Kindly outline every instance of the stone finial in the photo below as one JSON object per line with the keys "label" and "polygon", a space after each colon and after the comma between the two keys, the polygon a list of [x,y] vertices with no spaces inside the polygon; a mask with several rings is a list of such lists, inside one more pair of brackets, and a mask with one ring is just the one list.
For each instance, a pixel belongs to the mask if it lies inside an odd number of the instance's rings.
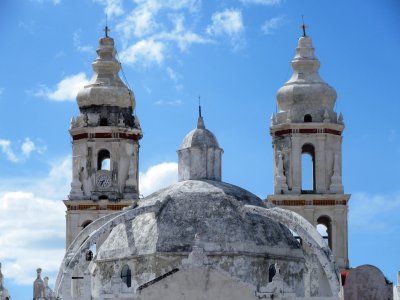
{"label": "stone finial", "polygon": [[335,153],[334,155],[333,170],[333,175],[332,173],[330,188],[330,192],[335,193],[343,193],[344,189],[342,183],[342,178],[340,172],[340,163],[338,154]]}
{"label": "stone finial", "polygon": [[204,120],[202,116],[199,116],[198,118],[197,125],[197,129],[205,129],[205,127]]}
{"label": "stone finial", "polygon": [[44,297],[44,282],[41,277],[42,268],[39,268],[35,271],[37,271],[37,277],[35,281],[34,280],[33,295],[33,300],[42,300]]}
{"label": "stone finial", "polygon": [[332,120],[330,120],[330,116],[328,111],[326,108],[324,112],[324,117],[323,121],[324,123],[328,123]]}
{"label": "stone finial", "polygon": [[338,123],[340,124],[344,124],[344,120],[342,112],[340,112],[338,119]]}

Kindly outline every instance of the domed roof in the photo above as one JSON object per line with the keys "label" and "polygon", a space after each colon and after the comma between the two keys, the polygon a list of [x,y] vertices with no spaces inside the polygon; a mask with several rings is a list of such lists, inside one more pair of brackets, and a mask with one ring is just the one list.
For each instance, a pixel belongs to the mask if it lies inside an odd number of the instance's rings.
{"label": "domed roof", "polygon": [[323,118],[325,111],[332,112],[333,110],[337,95],[335,90],[325,82],[321,78],[318,72],[320,66],[320,62],[315,56],[311,38],[307,36],[301,36],[298,41],[298,46],[296,49],[296,54],[292,61],[293,75],[277,92],[277,101],[280,112],[285,111],[290,113],[291,118],[297,121],[303,118],[304,114],[314,112],[318,120]]}
{"label": "domed roof", "polygon": [[194,245],[201,245],[205,251],[223,253],[227,255],[239,252],[243,253],[285,255],[293,257],[303,257],[299,245],[287,228],[276,221],[252,212],[248,207],[264,207],[263,203],[260,198],[241,188],[225,183],[207,180],[187,180],[173,185],[151,195],[140,201],[138,207],[130,210],[126,215],[125,222],[116,226],[102,245],[97,255],[97,259],[117,259],[131,255],[140,255],[153,254],[158,252],[185,253],[191,252]]}
{"label": "domed roof", "polygon": [[121,68],[120,63],[115,59],[116,50],[114,46],[114,40],[107,36],[100,39],[97,51],[98,56],[92,64],[95,74],[90,83],[78,92],[77,101],[80,108],[95,105],[115,106],[134,109],[135,103],[135,99],[132,91],[123,83],[118,74]]}
{"label": "domed roof", "polygon": [[181,145],[181,149],[183,149],[193,147],[212,147],[219,148],[219,145],[217,140],[215,136],[212,132],[205,128],[203,117],[199,116],[198,120],[197,127],[188,133],[185,137]]}

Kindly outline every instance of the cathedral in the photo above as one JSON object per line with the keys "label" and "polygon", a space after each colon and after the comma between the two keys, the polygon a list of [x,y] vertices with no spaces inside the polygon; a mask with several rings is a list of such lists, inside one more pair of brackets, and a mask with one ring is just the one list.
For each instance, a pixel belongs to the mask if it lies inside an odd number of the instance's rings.
{"label": "cathedral", "polygon": [[[107,35],[100,39],[96,58],[92,64],[94,75],[91,82],[78,92],[77,98],[80,114],[71,120],[73,172],[70,194],[64,202],[66,209],[66,252],[60,267],[54,290],[48,288],[47,279],[41,280],[41,268],[34,283],[34,299],[82,299],[156,300],[213,299],[229,300],[274,299],[279,300],[302,299],[399,299],[400,288],[389,283],[380,270],[368,265],[349,270],[348,245],[348,205],[350,194],[345,194],[342,179],[342,134],[345,127],[343,117],[335,111],[336,91],[321,79],[318,72],[321,63],[315,56],[311,38],[304,33],[299,39],[292,65],[293,75],[277,92],[278,112],[271,117],[270,132],[273,147],[274,193],[263,200],[247,190],[222,181],[222,157],[224,152],[214,134],[208,129],[200,107],[196,127],[186,135],[177,151],[179,179],[177,183],[140,199],[138,187],[139,142],[143,135],[138,117],[133,114],[136,100],[134,94],[121,80],[118,74],[121,67],[117,60],[114,40]],[[311,189],[305,189],[302,180],[302,159],[305,154],[311,157],[313,177]],[[0,270],[0,300],[10,299],[7,291],[3,286],[3,276]],[[322,226],[326,233],[321,236],[316,226]]]}

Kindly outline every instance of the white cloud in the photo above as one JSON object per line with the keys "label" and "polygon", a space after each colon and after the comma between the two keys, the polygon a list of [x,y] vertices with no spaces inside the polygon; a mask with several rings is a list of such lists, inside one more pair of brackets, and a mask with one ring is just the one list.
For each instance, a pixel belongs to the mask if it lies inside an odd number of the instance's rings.
{"label": "white cloud", "polygon": [[163,62],[164,58],[165,45],[158,41],[151,39],[141,40],[122,51],[119,56],[122,62],[129,64],[135,64],[139,63],[142,65],[146,66],[154,64],[160,64]]}
{"label": "white cloud", "polygon": [[119,16],[123,14],[124,12],[122,5],[122,0],[95,0],[93,1],[99,3],[104,6],[105,6],[104,11],[108,18],[112,18],[115,16]]}
{"label": "white cloud", "polygon": [[[193,16],[199,9],[201,1],[196,0],[134,0],[136,5],[134,9],[125,15],[122,19],[116,26],[116,30],[121,34],[123,47],[122,56],[126,63],[141,64],[145,66],[161,64],[164,59],[166,51],[170,50],[171,47],[176,46],[183,52],[192,44],[203,44],[213,42],[210,38],[204,37],[188,29],[184,25],[185,15],[190,14],[191,20],[195,19]],[[131,40],[134,36],[136,39],[132,44]]]}
{"label": "white cloud", "polygon": [[184,25],[184,16],[181,15],[173,17],[174,27],[173,31],[165,31],[161,32],[154,36],[156,38],[162,40],[175,42],[180,50],[184,51],[192,44],[202,44],[213,43],[213,40],[201,36],[191,31],[186,29]]}
{"label": "white cloud", "polygon": [[18,160],[18,159],[11,147],[11,141],[2,139],[0,139],[0,147],[2,152],[6,155],[7,159],[13,162],[17,162]]}
{"label": "white cloud", "polygon": [[81,42],[81,29],[77,30],[73,33],[73,43],[77,51],[82,52],[94,53],[94,50],[92,46],[88,45],[82,45]]}
{"label": "white cloud", "polygon": [[181,105],[183,102],[180,100],[167,101],[161,100],[159,100],[153,103],[156,105],[162,105],[177,106]]}
{"label": "white cloud", "polygon": [[220,35],[225,34],[230,36],[234,36],[242,33],[244,29],[242,18],[241,10],[231,9],[226,9],[221,12],[217,12],[212,15],[212,25],[207,27],[207,33],[215,35]]}
{"label": "white cloud", "polygon": [[178,181],[178,164],[174,162],[165,162],[151,167],[145,172],[139,172],[139,190],[142,195],[146,196],[160,189],[168,186]]}
{"label": "white cloud", "polygon": [[24,30],[30,34],[33,34],[35,32],[36,26],[36,22],[32,20],[28,22],[19,20],[21,21],[18,22],[18,27]]}
{"label": "white cloud", "polygon": [[[183,77],[178,73],[170,67],[167,67],[166,70],[167,74],[172,81],[173,81],[175,85],[175,89],[178,91],[181,91],[183,88],[183,84],[180,83],[180,82]],[[179,105],[182,103],[180,100],[178,100],[179,102],[178,106]],[[156,104],[160,104],[162,103],[157,103],[156,101]]]}
{"label": "white cloud", "polygon": [[156,29],[158,25],[155,21],[154,17],[155,13],[154,9],[148,5],[144,5],[138,7],[125,17],[123,21],[116,25],[116,30],[121,32],[125,40],[127,40],[134,35],[134,36],[139,37],[144,37],[142,36],[152,33]]}
{"label": "white cloud", "polygon": [[71,158],[68,157],[54,163],[47,177],[30,179],[16,179],[4,178],[0,187],[0,259],[3,263],[4,273],[12,280],[18,284],[31,285],[35,277],[35,271],[37,267],[41,267],[46,275],[54,282],[60,263],[65,252],[64,244],[65,234],[65,207],[61,200],[65,199],[71,177]]}
{"label": "white cloud", "polygon": [[207,27],[206,31],[209,35],[216,36],[225,36],[229,37],[233,46],[235,50],[239,49],[243,45],[243,41],[242,37],[244,30],[242,15],[241,11],[236,9],[226,9],[223,11],[214,13],[212,16],[212,24]]}
{"label": "white cloud", "polygon": [[9,140],[4,139],[0,139],[0,149],[2,153],[6,155],[6,158],[10,161],[15,162],[19,162],[24,160],[30,157],[31,153],[34,152],[41,154],[45,153],[46,147],[42,145],[40,146],[39,146],[32,141],[28,136],[21,145],[20,148],[21,153],[19,154],[17,153],[12,149],[16,147],[11,145],[14,144]]}
{"label": "white cloud", "polygon": [[167,67],[166,69],[167,73],[171,80],[173,80],[175,82],[181,79],[181,75],[180,75],[170,67]]}
{"label": "white cloud", "polygon": [[31,0],[29,1],[37,3],[39,4],[43,4],[49,2],[51,2],[53,5],[57,5],[61,3],[61,0]]}
{"label": "white cloud", "polygon": [[285,18],[283,17],[276,17],[265,21],[261,27],[262,30],[264,34],[269,35],[273,34],[275,31],[277,29],[283,24],[285,23]]}
{"label": "white cloud", "polygon": [[357,231],[374,231],[389,230],[397,233],[400,228],[398,221],[398,213],[400,210],[400,193],[396,193],[391,195],[378,194],[372,195],[364,193],[354,193],[351,198],[349,203],[350,207],[349,212],[349,226]]}
{"label": "white cloud", "polygon": [[[34,92],[33,93],[34,96],[45,97],[51,100],[60,101],[75,101],[78,91],[90,82],[85,73],[82,72],[74,75],[67,76],[58,83],[56,89],[52,90],[45,86],[40,86],[39,90]],[[31,91],[27,92],[32,93]]]}
{"label": "white cloud", "polygon": [[283,1],[281,0],[238,0],[244,4],[250,4],[267,5],[277,5],[281,3]]}

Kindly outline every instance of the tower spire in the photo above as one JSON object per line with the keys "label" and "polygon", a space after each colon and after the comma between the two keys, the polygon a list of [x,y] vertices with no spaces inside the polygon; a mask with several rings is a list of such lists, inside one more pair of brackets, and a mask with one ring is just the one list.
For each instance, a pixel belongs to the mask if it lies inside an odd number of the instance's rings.
{"label": "tower spire", "polygon": [[202,116],[201,109],[201,99],[199,95],[198,99],[199,103],[199,114],[198,118],[197,127],[199,129],[205,129],[204,121]]}
{"label": "tower spire", "polygon": [[198,96],[199,106],[199,117],[202,117],[201,110],[201,100],[200,96]]}

